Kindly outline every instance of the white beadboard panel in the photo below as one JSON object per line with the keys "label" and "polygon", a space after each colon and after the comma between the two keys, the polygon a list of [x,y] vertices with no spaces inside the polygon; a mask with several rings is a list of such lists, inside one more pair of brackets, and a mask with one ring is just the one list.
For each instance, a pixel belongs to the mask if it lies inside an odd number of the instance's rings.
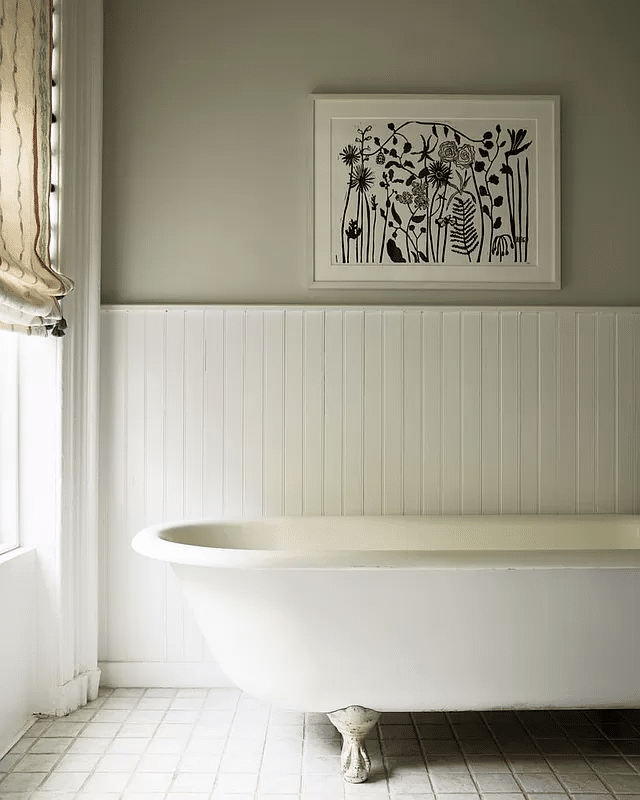
{"label": "white beadboard panel", "polygon": [[403,353],[402,357],[403,371],[403,427],[402,431],[403,453],[403,499],[402,506],[404,514],[420,514],[422,482],[421,459],[422,421],[423,417],[422,406],[422,314],[418,311],[409,311],[404,315],[403,336]]}
{"label": "white beadboard panel", "polygon": [[[519,474],[520,485],[519,490],[519,514],[537,514],[539,510],[538,472],[539,456],[539,409],[540,405],[539,388],[540,381],[539,372],[539,338],[538,327],[539,315],[534,312],[524,312],[520,315],[519,352],[520,384],[519,389],[520,415]],[[528,369],[522,369],[526,363]]]}
{"label": "white beadboard panel", "polygon": [[344,315],[343,393],[344,441],[342,456],[343,482],[344,486],[342,513],[349,515],[363,515],[364,502],[363,489],[364,427],[364,312],[360,310],[347,310]]}
{"label": "white beadboard panel", "polygon": [[441,480],[442,446],[442,394],[441,390],[442,378],[442,313],[436,312],[423,314],[422,329],[422,406],[423,410],[421,451],[422,491],[422,514],[442,514]]}
{"label": "white beadboard panel", "polygon": [[245,342],[245,310],[233,309],[225,312],[224,329],[224,351],[223,372],[219,377],[223,384],[223,414],[224,418],[223,437],[224,466],[223,473],[223,512],[226,516],[239,517],[243,514],[245,484],[244,479],[244,399],[246,364],[244,348]]}
{"label": "white beadboard panel", "polygon": [[441,461],[440,490],[443,514],[455,514],[461,511],[463,463],[462,442],[462,426],[461,343],[461,328],[463,311],[445,311],[443,317],[442,332],[441,375],[440,390],[442,398],[441,439],[440,453]]}
{"label": "white beadboard panel", "polygon": [[500,483],[499,514],[520,514],[520,454],[521,412],[520,399],[521,375],[519,358],[520,354],[520,321],[521,313],[517,311],[507,311],[500,314],[499,335],[499,397],[498,401],[499,417]]}
{"label": "white beadboard panel", "polygon": [[339,310],[326,311],[324,330],[324,354],[323,383],[324,405],[323,417],[324,429],[324,442],[322,488],[322,513],[329,515],[341,515],[343,511],[345,480],[343,469],[343,454],[346,450],[345,432],[344,383],[344,363],[345,362],[343,312]]}
{"label": "white beadboard panel", "polygon": [[640,380],[640,366],[637,362],[636,345],[634,338],[634,315],[627,313],[615,314],[615,343],[617,402],[617,412],[615,438],[617,444],[616,459],[616,481],[615,512],[619,512],[627,498],[632,498],[632,506],[637,507],[637,481],[639,477],[636,468],[640,443],[637,438],[638,433],[636,405],[638,401],[638,393],[636,389]]}
{"label": "white beadboard panel", "polygon": [[364,409],[363,432],[363,512],[367,515],[382,515],[383,433],[382,421],[383,395],[382,352],[382,312],[375,310],[370,310],[364,313],[364,356],[363,399]]}
{"label": "white beadboard panel", "polygon": [[596,390],[596,412],[597,450],[596,459],[595,506],[597,513],[615,513],[617,454],[616,450],[617,406],[617,385],[615,347],[616,343],[615,314],[603,313],[597,317]]}
{"label": "white beadboard panel", "polygon": [[284,515],[295,516],[303,514],[304,506],[304,477],[305,440],[304,381],[305,376],[304,325],[303,311],[293,310],[284,314],[284,352],[283,356],[285,372],[284,381],[283,419]]}
{"label": "white beadboard panel", "polygon": [[203,473],[202,477],[204,516],[211,518],[221,517],[223,507],[224,463],[224,385],[221,377],[224,373],[224,316],[222,310],[209,310],[205,315],[204,323],[205,365],[204,388],[204,415],[201,421],[202,427],[201,433],[204,452],[203,457]]}
{"label": "white beadboard panel", "polygon": [[403,489],[404,467],[403,458],[404,408],[403,399],[404,377],[403,348],[403,311],[393,310],[383,314],[382,343],[382,366],[383,438],[382,445],[383,471],[381,493],[382,514],[390,515],[402,513],[404,494]]}
{"label": "white beadboard panel", "polygon": [[285,313],[281,311],[268,311],[264,317],[264,379],[263,402],[263,423],[264,441],[262,453],[263,462],[262,467],[264,479],[263,492],[263,511],[266,516],[280,516],[284,514],[285,486],[285,377],[286,373],[285,350]]}
{"label": "white beadboard panel", "polygon": [[[581,408],[590,401],[577,393],[577,353],[576,336],[577,314],[558,314],[556,318],[557,330],[557,382],[553,389],[556,399],[556,410],[558,438],[556,451],[558,488],[557,492],[556,509],[557,513],[577,513],[577,480],[578,464],[577,441],[577,426],[576,422]],[[546,508],[546,498],[541,498],[541,509]]]}
{"label": "white beadboard panel", "polygon": [[538,474],[538,497],[537,504],[538,510],[542,508],[542,497],[548,513],[560,513],[558,482],[558,447],[559,443],[558,422],[558,332],[557,328],[558,314],[551,312],[542,312],[537,315],[538,331],[538,376],[537,395],[538,417],[538,460],[536,465]]}
{"label": "white beadboard panel", "polygon": [[[263,478],[265,465],[263,459],[265,377],[264,370],[265,355],[264,346],[264,315],[246,314],[244,318],[244,379],[242,412],[243,418],[243,497],[242,516],[262,516],[264,512],[264,497]],[[266,467],[269,471],[271,467],[268,462]]]}
{"label": "white beadboard panel", "polygon": [[316,514],[640,513],[640,309],[528,308],[106,307],[102,313],[101,467],[101,657],[114,681],[153,680],[153,676],[175,675],[183,663],[186,682],[219,673],[194,666],[212,659],[166,565],[137,556],[130,548],[131,537],[144,525],[175,519]]}
{"label": "white beadboard panel", "polygon": [[501,414],[500,395],[500,318],[498,312],[486,312],[482,314],[481,329],[481,386],[480,409],[481,429],[480,433],[482,473],[481,480],[481,511],[485,514],[500,514],[501,450],[500,425]]}
{"label": "white beadboard panel", "polygon": [[482,342],[481,311],[471,311],[461,316],[461,351],[460,355],[461,367],[460,377],[461,383],[460,433],[461,459],[460,490],[460,511],[464,514],[482,514],[482,391]]}
{"label": "white beadboard panel", "polygon": [[325,413],[326,409],[324,372],[325,356],[325,329],[326,315],[322,310],[304,311],[302,332],[303,340],[303,358],[302,362],[303,380],[303,432],[302,513],[306,515],[323,515],[325,465]]}

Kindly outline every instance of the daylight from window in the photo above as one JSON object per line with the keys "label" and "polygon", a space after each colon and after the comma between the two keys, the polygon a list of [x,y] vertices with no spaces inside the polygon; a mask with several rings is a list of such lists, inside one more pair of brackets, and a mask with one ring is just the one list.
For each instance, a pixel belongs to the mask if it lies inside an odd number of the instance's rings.
{"label": "daylight from window", "polygon": [[18,546],[18,470],[19,466],[18,443],[18,424],[19,420],[18,401],[19,397],[18,372],[18,358],[19,338],[15,333],[0,330],[0,554]]}

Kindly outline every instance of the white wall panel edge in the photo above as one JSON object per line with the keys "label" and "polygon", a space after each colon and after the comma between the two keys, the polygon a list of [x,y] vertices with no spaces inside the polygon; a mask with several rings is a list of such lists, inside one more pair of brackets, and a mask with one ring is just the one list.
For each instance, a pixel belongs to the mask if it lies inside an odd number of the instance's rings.
{"label": "white wall panel edge", "polygon": [[572,306],[552,305],[542,306],[490,305],[439,305],[435,304],[421,305],[365,304],[249,304],[245,305],[237,304],[103,304],[100,311],[107,313],[122,311],[190,311],[223,310],[272,310],[281,311],[304,310],[340,310],[349,311],[353,310],[390,311],[425,311],[430,310],[435,312],[454,311],[503,311],[577,313],[587,312],[640,313],[640,306]]}

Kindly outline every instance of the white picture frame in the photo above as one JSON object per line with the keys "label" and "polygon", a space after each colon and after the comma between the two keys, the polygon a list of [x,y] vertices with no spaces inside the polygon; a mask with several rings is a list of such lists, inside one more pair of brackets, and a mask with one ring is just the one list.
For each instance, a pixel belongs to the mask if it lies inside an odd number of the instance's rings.
{"label": "white picture frame", "polygon": [[510,289],[560,289],[560,225],[559,96],[440,95],[336,95],[312,94],[313,132],[313,264],[311,287],[337,288]]}

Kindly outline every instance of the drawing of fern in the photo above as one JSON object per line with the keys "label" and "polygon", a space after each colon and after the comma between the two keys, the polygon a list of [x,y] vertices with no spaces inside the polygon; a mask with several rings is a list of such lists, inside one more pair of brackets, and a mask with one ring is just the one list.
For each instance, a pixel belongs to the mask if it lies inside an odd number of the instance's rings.
{"label": "drawing of fern", "polygon": [[475,202],[470,198],[455,197],[453,208],[453,223],[451,229],[451,248],[456,253],[464,255],[471,261],[471,255],[478,245],[479,242],[477,230],[474,223],[475,207]]}

